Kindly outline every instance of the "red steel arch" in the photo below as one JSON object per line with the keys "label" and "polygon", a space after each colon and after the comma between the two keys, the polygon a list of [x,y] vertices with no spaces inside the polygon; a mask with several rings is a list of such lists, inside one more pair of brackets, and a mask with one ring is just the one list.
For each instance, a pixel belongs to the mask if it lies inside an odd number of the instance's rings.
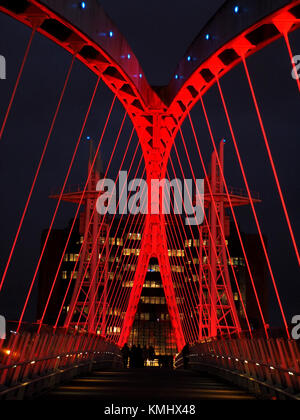
{"label": "red steel arch", "polygon": [[[196,40],[178,68],[178,82],[174,78],[168,87],[164,88],[158,93],[148,83],[138,62],[126,41],[107,17],[96,0],[90,0],[86,11],[74,6],[74,0],[40,0],[0,0],[0,10],[38,31],[60,45],[70,53],[80,60],[103,80],[116,95],[126,109],[135,127],[143,150],[146,166],[148,186],[152,179],[165,179],[170,153],[180,126],[193,107],[212,86],[246,57],[253,54],[287,33],[298,28],[300,24],[300,0],[288,1],[260,1],[259,15],[253,14],[249,17],[246,27],[234,27],[233,33],[228,33],[225,41],[215,43],[201,62],[201,56],[193,68],[187,67],[187,56],[192,58],[198,53],[197,48],[201,43]],[[175,332],[178,349],[181,350],[185,343],[171,275],[164,216],[160,214],[154,216],[149,214],[146,219],[146,224],[137,268],[119,344],[123,345],[127,340],[132,327],[150,258],[154,256],[158,258],[171,321]],[[233,2],[229,0],[209,25],[213,31],[225,11],[232,9]],[[198,39],[202,40],[206,32],[201,32]],[[240,1],[243,7],[252,2]],[[87,25],[93,21],[91,28]],[[209,37],[213,37],[213,33],[209,33]]]}

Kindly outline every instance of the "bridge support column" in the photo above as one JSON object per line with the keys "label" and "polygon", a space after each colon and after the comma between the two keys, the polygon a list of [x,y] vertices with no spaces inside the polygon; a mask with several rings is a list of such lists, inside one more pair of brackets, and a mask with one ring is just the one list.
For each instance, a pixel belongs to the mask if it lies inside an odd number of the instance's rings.
{"label": "bridge support column", "polygon": [[[147,174],[148,196],[148,213],[146,216],[141,249],[127,311],[125,317],[122,330],[119,341],[119,345],[122,346],[127,342],[131,331],[140,299],[145,279],[149,264],[150,258],[157,258],[159,263],[162,281],[167,304],[172,326],[174,331],[177,345],[179,351],[185,346],[185,340],[183,332],[173,284],[168,252],[165,218],[162,210],[163,206],[163,189],[160,187],[158,195],[153,197],[151,186],[154,179],[160,181],[165,179],[170,150],[171,139],[166,129],[163,125],[163,118],[159,115],[154,114],[152,130],[153,136],[150,142],[145,147],[145,143],[141,139],[141,144],[144,145],[144,152]],[[154,207],[159,210],[157,214],[152,214]]]}

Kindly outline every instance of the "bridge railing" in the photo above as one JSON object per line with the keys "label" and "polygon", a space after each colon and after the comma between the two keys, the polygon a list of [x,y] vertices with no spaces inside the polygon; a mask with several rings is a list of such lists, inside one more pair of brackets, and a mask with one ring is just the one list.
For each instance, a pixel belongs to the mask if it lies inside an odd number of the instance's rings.
{"label": "bridge railing", "polygon": [[196,369],[201,368],[207,369],[237,383],[258,394],[262,392],[268,396],[285,397],[300,396],[300,353],[299,344],[295,341],[288,341],[284,339],[272,339],[268,340],[260,339],[235,339],[231,340],[213,340],[196,344],[190,347],[189,356],[178,355],[175,362],[176,368],[187,367]]}
{"label": "bridge railing", "polygon": [[11,334],[8,340],[0,342],[0,393],[13,387],[53,374],[61,372],[84,365],[90,365],[96,363],[106,364],[111,367],[120,365],[122,360],[119,348],[117,346],[107,342],[101,337],[94,335],[76,333],[60,332],[55,334],[47,333],[42,333],[38,335],[35,333],[25,332],[21,334]]}

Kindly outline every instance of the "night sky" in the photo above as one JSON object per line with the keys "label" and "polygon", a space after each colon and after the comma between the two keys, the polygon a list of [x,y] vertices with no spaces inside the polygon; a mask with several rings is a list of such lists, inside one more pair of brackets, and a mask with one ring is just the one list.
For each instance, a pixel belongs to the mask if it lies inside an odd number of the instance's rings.
{"label": "night sky", "polygon": [[[0,146],[1,239],[0,244],[0,267],[2,273],[17,228],[68,69],[71,58],[67,52],[40,35],[36,35]],[[48,199],[49,194],[61,186],[96,82],[96,76],[80,63],[76,62],[55,127],[32,200],[0,300],[0,313],[11,319],[17,319],[38,259],[41,231],[49,225],[56,203]],[[249,89],[242,67],[238,66],[221,80],[251,189],[260,192],[263,203],[256,206],[263,230],[267,237],[272,266],[289,320],[300,311],[300,284],[299,271],[275,185]],[[102,0],[104,8],[126,37],[143,67],[151,85],[165,85],[169,83],[178,62],[201,28],[223,3],[222,0],[201,1],[197,0],[153,0],[148,2],[135,0]],[[291,76],[291,66],[284,41],[279,40],[247,60],[254,84],[296,237],[300,234],[299,206],[300,202],[299,173],[299,113],[300,99],[296,83]],[[4,15],[0,14],[0,54],[6,56],[8,80],[0,82],[0,122],[4,115],[30,34],[30,29]],[[111,92],[102,84],[99,89],[68,185],[82,184],[86,175],[89,145],[86,136],[99,139],[112,98]],[[225,169],[229,185],[240,187],[244,186],[217,89],[213,88],[204,98],[216,139],[227,138]],[[101,152],[105,168],[125,111],[118,102],[115,106]],[[200,106],[196,105],[192,113],[202,151],[208,163],[212,148],[211,143]],[[117,155],[112,164],[111,176],[115,176],[123,155],[132,125],[128,119],[121,137]],[[56,221],[55,228],[64,228],[76,211],[74,205],[63,204]],[[256,232],[250,209],[246,208],[237,212],[242,231]],[[270,286],[272,325],[280,325],[280,317],[276,308],[273,292]],[[189,125],[185,123],[183,129],[192,156],[196,156],[194,143]],[[300,31],[290,36],[294,54],[300,54]],[[32,320],[35,314],[36,296],[35,290],[25,320]],[[181,141],[177,139],[187,177],[189,172]],[[199,178],[203,176],[199,161],[193,160],[194,169]],[[128,168],[137,142],[136,137],[125,163]]]}

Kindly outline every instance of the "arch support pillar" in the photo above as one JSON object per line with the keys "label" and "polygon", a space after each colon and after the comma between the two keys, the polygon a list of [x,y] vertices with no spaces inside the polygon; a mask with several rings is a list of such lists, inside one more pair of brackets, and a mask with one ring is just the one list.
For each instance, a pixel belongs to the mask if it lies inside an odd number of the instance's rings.
{"label": "arch support pillar", "polygon": [[[152,197],[151,190],[151,186],[152,180],[160,180],[165,179],[170,150],[173,143],[172,133],[169,130],[166,124],[168,117],[154,113],[147,119],[153,121],[152,128],[146,132],[151,133],[151,137],[146,140],[144,136],[140,136],[140,140],[143,148],[147,174],[148,196],[148,211],[145,220],[145,226],[143,234],[142,243],[133,285],[129,300],[128,308],[125,316],[122,330],[118,344],[122,346],[127,342],[133,325],[149,264],[150,258],[157,258],[159,263],[162,281],[167,304],[172,326],[174,331],[177,345],[179,351],[184,347],[185,341],[176,300],[174,285],[172,281],[171,269],[168,252],[165,218],[162,212],[163,192],[160,187],[158,197]],[[154,203],[159,209],[159,214],[151,214]]]}

